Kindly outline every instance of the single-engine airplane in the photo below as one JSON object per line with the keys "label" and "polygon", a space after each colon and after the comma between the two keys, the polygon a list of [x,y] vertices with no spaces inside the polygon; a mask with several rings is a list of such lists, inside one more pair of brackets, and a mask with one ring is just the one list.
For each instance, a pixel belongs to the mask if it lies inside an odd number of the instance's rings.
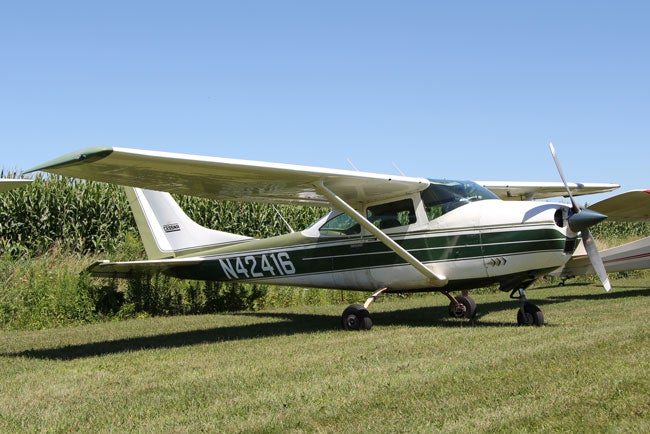
{"label": "single-engine airplane", "polygon": [[[74,152],[30,169],[125,186],[149,260],[122,262],[99,261],[88,268],[92,276],[104,277],[130,277],[161,272],[180,278],[221,281],[245,281],[279,285],[356,290],[371,293],[364,304],[349,305],[340,317],[344,330],[369,330],[373,325],[368,308],[381,293],[437,291],[450,298],[449,313],[455,317],[473,318],[476,313],[476,303],[466,292],[470,289],[495,284],[519,300],[518,325],[542,325],[545,319],[540,309],[526,299],[525,290],[539,277],[563,268],[569,270],[562,276],[571,277],[577,269],[569,267],[581,240],[590,263],[579,270],[597,273],[607,291],[610,287],[607,272],[588,228],[607,218],[597,210],[580,208],[573,196],[613,191],[619,185],[599,183],[585,184],[567,183],[552,144],[550,149],[563,182],[480,182],[433,179],[142,150],[113,147],[95,147]],[[202,227],[190,219],[173,199],[169,192],[223,200],[327,206],[332,210],[306,230],[265,239],[257,239]],[[572,204],[541,202],[531,199],[568,196]],[[646,256],[650,250],[647,241],[640,249]],[[634,206],[625,217],[636,218]]]}

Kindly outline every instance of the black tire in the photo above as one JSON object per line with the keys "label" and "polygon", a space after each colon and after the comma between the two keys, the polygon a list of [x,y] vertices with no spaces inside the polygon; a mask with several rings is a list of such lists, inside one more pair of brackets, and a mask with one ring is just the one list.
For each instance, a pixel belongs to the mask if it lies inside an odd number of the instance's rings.
{"label": "black tire", "polygon": [[347,331],[354,330],[368,330],[372,327],[372,323],[368,310],[361,305],[357,304],[352,304],[345,309],[341,317],[343,329]]}
{"label": "black tire", "polygon": [[527,302],[524,305],[524,311],[522,314],[522,309],[517,310],[517,321],[518,325],[523,326],[542,326],[544,323],[544,319],[542,311],[535,305],[531,303]]}
{"label": "black tire", "polygon": [[361,319],[360,328],[360,330],[366,330],[366,331],[371,329],[373,324],[371,319],[370,316],[366,316]]}
{"label": "black tire", "polygon": [[469,296],[458,295],[454,298],[460,303],[460,306],[455,304],[452,301],[449,306],[449,313],[451,317],[458,318],[466,318],[471,319],[475,317],[477,310],[477,306],[474,300]]}

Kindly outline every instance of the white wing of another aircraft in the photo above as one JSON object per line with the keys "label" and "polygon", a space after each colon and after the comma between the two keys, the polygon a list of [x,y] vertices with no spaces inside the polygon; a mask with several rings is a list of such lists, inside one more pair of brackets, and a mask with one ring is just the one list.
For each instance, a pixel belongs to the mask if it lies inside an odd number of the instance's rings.
{"label": "white wing of another aircraft", "polygon": [[633,190],[602,200],[588,207],[595,211],[607,215],[609,220],[613,221],[630,222],[650,221],[650,190]]}
{"label": "white wing of another aircraft", "polygon": [[[650,190],[633,190],[603,200],[591,205],[589,209],[608,215],[608,220],[624,222],[650,222]],[[604,250],[600,252],[603,263],[607,272],[615,272],[644,269],[650,268],[650,236],[632,242]],[[551,274],[566,278],[595,273],[582,244],[576,251],[571,259],[561,268]]]}
{"label": "white wing of another aircraft", "polygon": [[0,193],[8,191],[17,188],[25,186],[33,181],[29,179],[8,179],[2,178],[0,181]]}
{"label": "white wing of another aircraft", "polygon": [[[607,273],[635,270],[640,270],[650,268],[650,236],[642,239],[608,249],[602,250],[600,254]],[[573,256],[564,266],[549,274],[561,277],[565,279],[588,274],[594,274],[594,270],[582,245],[580,245]]]}

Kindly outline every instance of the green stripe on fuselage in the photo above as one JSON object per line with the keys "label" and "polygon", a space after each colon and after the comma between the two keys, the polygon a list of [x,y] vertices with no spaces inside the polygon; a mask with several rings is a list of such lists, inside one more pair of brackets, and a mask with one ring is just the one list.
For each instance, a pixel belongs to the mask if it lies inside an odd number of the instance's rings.
{"label": "green stripe on fuselage", "polygon": [[[239,248],[232,246],[226,251],[215,252],[218,257],[186,270],[181,273],[207,280],[227,280],[284,277],[292,275],[323,273],[397,265],[406,263],[400,257],[382,243],[372,237],[360,238],[309,238],[291,233],[286,241],[283,236],[265,240],[242,243]],[[406,234],[394,237],[396,241],[422,262],[453,261],[465,260],[489,256],[501,256],[546,251],[563,251],[566,237],[560,231],[548,228],[496,230],[481,234],[468,232],[420,233],[416,236]],[[241,248],[250,245],[250,249],[242,253]]]}

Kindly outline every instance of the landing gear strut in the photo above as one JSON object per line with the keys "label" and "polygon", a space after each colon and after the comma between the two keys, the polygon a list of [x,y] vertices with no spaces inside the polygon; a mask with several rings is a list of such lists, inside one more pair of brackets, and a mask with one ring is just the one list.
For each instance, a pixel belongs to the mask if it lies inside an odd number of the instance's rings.
{"label": "landing gear strut", "polygon": [[[518,289],[513,290],[511,294],[511,298],[518,298],[520,301],[520,308],[517,313],[517,323],[521,326],[542,326],[544,323],[544,317],[542,311],[534,304],[527,301],[523,287]],[[518,297],[514,295],[516,291],[519,294]]]}
{"label": "landing gear strut", "polygon": [[344,311],[341,318],[343,329],[347,331],[354,330],[370,330],[372,327],[372,321],[368,309],[371,303],[375,301],[380,295],[389,288],[382,288],[371,295],[363,305],[353,304],[347,307]]}
{"label": "landing gear strut", "polygon": [[474,300],[465,292],[461,295],[455,296],[452,295],[448,292],[443,292],[450,300],[449,309],[449,313],[451,317],[458,318],[466,318],[471,319],[476,316],[477,306]]}

